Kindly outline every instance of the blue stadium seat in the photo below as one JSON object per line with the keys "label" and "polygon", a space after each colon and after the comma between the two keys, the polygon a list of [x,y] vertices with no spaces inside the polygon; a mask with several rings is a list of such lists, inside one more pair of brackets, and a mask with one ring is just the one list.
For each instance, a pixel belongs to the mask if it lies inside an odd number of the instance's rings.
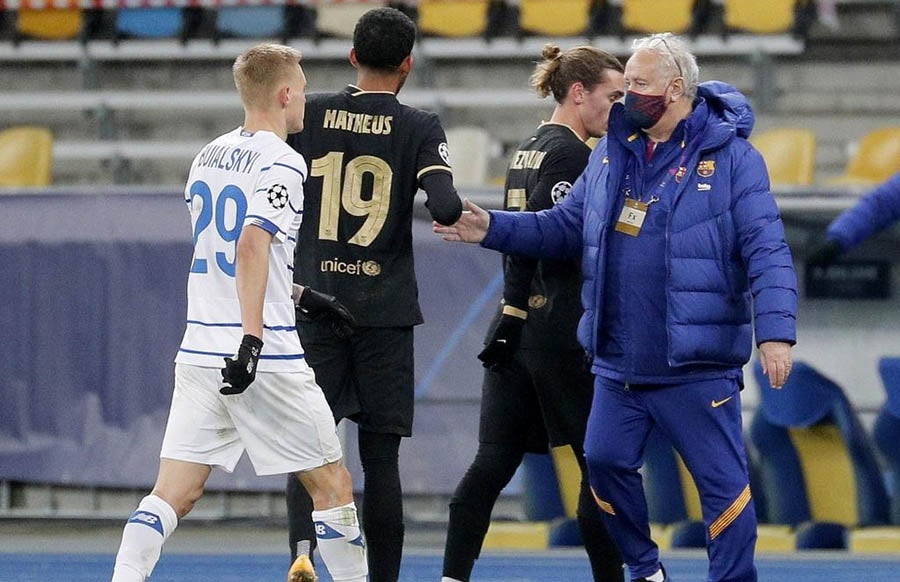
{"label": "blue stadium seat", "polygon": [[116,11],[115,30],[117,37],[122,36],[140,38],[172,38],[181,36],[184,27],[183,12],[181,8],[124,8]]}
{"label": "blue stadium seat", "polygon": [[284,26],[284,9],[280,6],[248,6],[228,7],[222,6],[217,12],[215,28],[217,35],[235,37],[258,38],[276,38],[283,36]]}
{"label": "blue stadium seat", "polygon": [[882,357],[879,362],[879,372],[888,398],[877,415],[873,430],[873,436],[877,447],[888,467],[888,482],[891,499],[891,524],[900,525],[900,357]]}
{"label": "blue stadium seat", "polygon": [[882,525],[888,522],[888,500],[873,448],[850,403],[839,386],[805,363],[795,361],[790,379],[782,390],[771,390],[758,360],[754,365],[754,374],[761,391],[760,407],[752,419],[750,435],[759,455],[769,522],[796,528],[796,545],[797,549],[820,548],[846,548],[850,528]]}

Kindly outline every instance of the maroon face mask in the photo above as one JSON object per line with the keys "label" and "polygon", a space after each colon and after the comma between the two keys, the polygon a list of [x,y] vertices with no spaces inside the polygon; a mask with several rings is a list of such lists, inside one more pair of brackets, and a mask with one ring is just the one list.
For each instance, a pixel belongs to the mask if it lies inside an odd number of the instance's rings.
{"label": "maroon face mask", "polygon": [[625,98],[624,107],[626,120],[632,126],[639,129],[646,129],[656,125],[667,109],[667,100],[665,94],[657,95],[651,95],[643,94],[632,91],[627,91]]}

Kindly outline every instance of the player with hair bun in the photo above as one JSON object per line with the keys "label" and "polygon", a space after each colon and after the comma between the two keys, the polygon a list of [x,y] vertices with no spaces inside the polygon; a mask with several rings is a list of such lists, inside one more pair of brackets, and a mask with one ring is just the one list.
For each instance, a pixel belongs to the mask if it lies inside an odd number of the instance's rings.
{"label": "player with hair bun", "polygon": [[[504,296],[479,357],[485,368],[477,455],[452,496],[442,582],[467,582],[482,546],[496,499],[515,473],[526,452],[548,453],[550,447],[572,446],[581,471],[577,520],[596,581],[614,582],[623,578],[622,561],[602,522],[588,485],[583,444],[593,389],[593,378],[585,365],[583,352],[576,341],[576,327],[582,312],[580,304],[580,267],[577,261],[536,260],[511,255],[504,257]],[[534,212],[551,207],[564,199],[589,160],[590,150],[585,141],[605,134],[610,109],[623,95],[623,66],[614,56],[588,45],[564,50],[549,43],[531,77],[531,84],[542,98],[551,95],[557,104],[549,122],[543,123],[515,151],[506,176],[504,209]]]}

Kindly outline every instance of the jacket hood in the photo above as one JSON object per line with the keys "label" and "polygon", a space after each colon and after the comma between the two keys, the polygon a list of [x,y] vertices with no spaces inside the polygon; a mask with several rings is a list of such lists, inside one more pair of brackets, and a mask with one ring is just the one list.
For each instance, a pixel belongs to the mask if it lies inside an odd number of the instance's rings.
{"label": "jacket hood", "polygon": [[698,98],[702,98],[707,104],[711,115],[719,118],[720,122],[732,127],[737,136],[745,139],[750,136],[755,122],[755,116],[747,98],[733,86],[719,81],[709,81],[698,85]]}

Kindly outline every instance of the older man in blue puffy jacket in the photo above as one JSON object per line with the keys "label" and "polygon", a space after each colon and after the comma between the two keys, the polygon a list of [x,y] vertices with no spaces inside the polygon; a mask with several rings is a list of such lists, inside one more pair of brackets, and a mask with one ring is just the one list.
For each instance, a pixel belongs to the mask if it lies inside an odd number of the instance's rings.
{"label": "older man in blue puffy jacket", "polygon": [[579,326],[579,340],[591,356],[596,382],[585,446],[592,490],[634,581],[660,582],[668,579],[650,535],[647,508],[639,469],[648,433],[656,425],[672,440],[698,486],[707,533],[710,582],[751,582],[758,579],[753,561],[757,527],[742,436],[740,392],[743,386],[742,368],[751,355],[754,337],[772,388],[782,387],[790,372],[797,303],[795,271],[762,157],[747,141],[755,118],[745,97],[732,87],[721,82],[698,83],[698,64],[679,38],[664,33],[637,40],[625,69],[626,99],[611,111],[609,135],[597,146],[586,169],[565,201],[552,209],[537,213],[486,212],[472,204],[456,225],[434,229],[446,239],[473,242],[507,253],[556,258],[581,256],[583,275],[582,301],[585,311]]}

